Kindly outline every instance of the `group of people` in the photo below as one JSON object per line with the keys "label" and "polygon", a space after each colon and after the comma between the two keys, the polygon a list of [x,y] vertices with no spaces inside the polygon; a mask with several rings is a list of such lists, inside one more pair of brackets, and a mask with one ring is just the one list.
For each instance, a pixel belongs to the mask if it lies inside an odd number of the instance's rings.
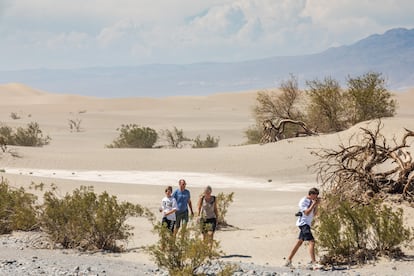
{"label": "group of people", "polygon": [[[190,216],[193,217],[194,213],[191,198],[191,193],[186,187],[186,182],[184,179],[180,179],[178,183],[178,188],[173,192],[172,185],[165,188],[165,196],[162,200],[160,210],[163,216],[162,220],[162,224],[170,230],[174,235],[177,233],[181,226],[188,223]],[[204,238],[212,240],[217,224],[218,211],[217,207],[216,198],[212,193],[212,189],[211,186],[207,186],[199,198],[197,205],[197,216],[199,217],[200,225]]]}
{"label": "group of people", "polygon": [[[194,214],[191,199],[190,191],[186,189],[186,181],[183,179],[179,179],[179,188],[173,192],[173,188],[169,185],[165,190],[166,195],[162,200],[162,205],[159,211],[163,213],[162,224],[166,227],[175,235],[181,226],[189,222],[189,209],[192,217]],[[291,267],[293,257],[301,246],[306,240],[309,244],[309,252],[311,259],[311,264],[313,269],[319,269],[321,266],[316,262],[315,253],[315,240],[311,230],[312,220],[317,213],[318,205],[320,202],[318,188],[311,188],[306,196],[300,199],[298,217],[296,224],[299,229],[299,234],[298,239],[287,259],[286,266]],[[217,224],[218,211],[217,208],[216,197],[212,195],[212,188],[208,185],[199,198],[197,206],[197,215],[200,219],[200,224],[204,238],[212,240]]]}

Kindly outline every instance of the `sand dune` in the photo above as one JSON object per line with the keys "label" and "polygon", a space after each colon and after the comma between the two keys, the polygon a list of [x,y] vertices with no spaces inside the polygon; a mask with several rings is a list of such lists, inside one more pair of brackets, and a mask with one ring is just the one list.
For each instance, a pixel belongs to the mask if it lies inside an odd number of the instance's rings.
{"label": "sand dune", "polygon": [[[188,180],[188,186],[195,199],[205,185],[212,185],[214,193],[235,191],[235,201],[228,212],[228,222],[240,228],[240,230],[218,232],[217,236],[226,254],[235,256],[232,260],[277,266],[282,265],[294,242],[297,234],[293,214],[296,210],[297,202],[311,186],[317,186],[315,173],[309,167],[317,161],[310,151],[334,146],[345,141],[367,123],[362,123],[340,133],[284,140],[274,144],[241,146],[246,140],[243,133],[254,121],[251,114],[256,98],[256,91],[218,94],[202,97],[190,97],[103,99],[71,95],[59,95],[36,90],[19,84],[0,85],[0,114],[1,122],[11,126],[22,126],[32,121],[38,122],[44,133],[52,137],[51,144],[41,148],[21,147],[10,147],[22,157],[16,158],[4,153],[0,158],[0,167],[6,171],[0,175],[9,179],[11,184],[17,186],[28,186],[32,182],[56,183],[65,192],[81,185],[93,185],[97,191],[106,190],[124,200],[135,202],[156,210],[163,195],[163,185],[177,186],[176,180],[183,177]],[[220,147],[210,149],[109,149],[104,146],[110,144],[118,135],[117,128],[129,122],[151,127],[157,130],[179,128],[190,138],[209,134],[220,139]],[[401,136],[405,128],[414,129],[414,89],[396,95],[399,105],[397,117],[383,120],[384,126],[383,132],[390,138]],[[132,247],[149,244],[155,239],[148,226],[137,222]],[[68,119],[81,119],[82,132],[69,132]],[[124,259],[132,260],[137,259],[150,261],[143,252],[123,254]],[[295,261],[307,262],[308,257],[306,250],[302,248]],[[14,111],[22,117],[15,121],[9,116]],[[409,223],[414,226],[414,220],[411,214]]]}

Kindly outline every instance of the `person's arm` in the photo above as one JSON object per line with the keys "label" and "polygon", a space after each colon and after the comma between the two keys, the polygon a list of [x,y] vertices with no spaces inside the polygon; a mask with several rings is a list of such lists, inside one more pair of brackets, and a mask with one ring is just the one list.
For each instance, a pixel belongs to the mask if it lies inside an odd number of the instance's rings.
{"label": "person's arm", "polygon": [[198,214],[196,215],[200,216],[201,214],[202,203],[203,197],[200,196],[198,201],[197,206]]}
{"label": "person's arm", "polygon": [[161,204],[159,208],[159,212],[163,212],[163,202],[161,202]]}
{"label": "person's arm", "polygon": [[[315,199],[308,208],[303,211],[303,212],[307,217],[311,212],[316,211],[318,203],[317,199],[316,201]],[[315,212],[314,214],[316,214]]]}
{"label": "person's arm", "polygon": [[216,216],[217,220],[218,219],[218,215],[217,202],[216,204],[217,201],[215,197],[214,202],[214,212]]}
{"label": "person's arm", "polygon": [[189,191],[187,189],[188,195],[188,202],[187,202],[189,209],[190,207],[191,215],[194,216],[193,207],[192,209],[191,195]]}
{"label": "person's arm", "polygon": [[177,204],[175,198],[172,198],[173,202],[172,207],[172,209],[166,212],[165,211],[165,216],[167,216],[176,212],[177,210]]}
{"label": "person's arm", "polygon": [[193,211],[191,199],[188,200],[188,205],[190,209],[192,217],[193,215],[194,217],[194,212]]}

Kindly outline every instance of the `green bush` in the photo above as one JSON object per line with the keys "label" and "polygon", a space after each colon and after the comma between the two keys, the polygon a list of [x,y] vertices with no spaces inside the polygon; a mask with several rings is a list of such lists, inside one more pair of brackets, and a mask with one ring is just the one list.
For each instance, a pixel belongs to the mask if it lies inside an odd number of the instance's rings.
{"label": "green bush", "polygon": [[25,231],[37,229],[36,214],[36,209],[34,206],[35,201],[37,199],[35,195],[28,193],[27,194],[23,188],[18,189],[14,189],[10,187],[7,181],[2,178],[0,184],[0,234],[5,234],[10,233],[15,230],[21,230]]}
{"label": "green bush", "polygon": [[22,119],[20,118],[22,117],[17,114],[19,113],[14,112],[13,111],[10,115],[10,117],[14,120]]}
{"label": "green bush", "polygon": [[247,139],[247,144],[259,144],[263,135],[263,131],[262,128],[257,125],[252,125],[254,126],[251,126],[244,132]]}
{"label": "green bush", "polygon": [[219,142],[219,138],[216,138],[208,134],[205,140],[201,140],[200,135],[196,137],[197,138],[193,140],[194,144],[193,144],[192,148],[209,148],[218,147]]}
{"label": "green bush", "polygon": [[232,192],[228,194],[220,193],[217,196],[217,206],[218,212],[217,225],[220,227],[226,226],[228,225],[225,219],[226,213],[227,215],[227,210],[230,205],[233,201],[234,192]]}
{"label": "green bush", "polygon": [[343,263],[347,262],[356,263],[363,263],[368,259],[374,259],[379,255],[384,255],[394,257],[401,254],[400,246],[405,245],[413,240],[412,230],[403,226],[403,213],[402,209],[393,210],[392,208],[385,205],[380,201],[373,201],[367,205],[355,204],[348,200],[339,200],[339,197],[330,196],[326,198],[326,202],[320,207],[319,213],[319,217],[316,229],[318,243],[317,244],[319,250],[326,252],[324,258],[324,262],[329,263]]}
{"label": "green bush", "polygon": [[108,145],[109,148],[152,148],[157,141],[158,137],[157,133],[154,129],[147,127],[140,127],[135,124],[126,124],[128,125],[123,125],[117,130],[121,132],[118,138],[114,140],[112,144]]}
{"label": "green bush", "polygon": [[0,133],[1,141],[8,145],[27,146],[41,146],[49,144],[51,138],[48,136],[44,137],[41,129],[40,128],[39,124],[35,122],[32,122],[27,125],[27,128],[19,127],[14,131],[11,127],[5,126],[0,126]]}
{"label": "green bush", "polygon": [[65,248],[78,248],[86,250],[99,249],[114,251],[121,251],[123,248],[116,243],[120,241],[126,241],[131,235],[132,226],[125,224],[128,217],[135,216],[140,216],[153,217],[152,213],[138,205],[134,205],[128,202],[118,203],[117,198],[104,192],[98,196],[93,191],[92,187],[88,187],[82,186],[71,194],[67,194],[61,199],[57,197],[55,191],[49,191],[44,194],[44,203],[42,207],[43,212],[40,219],[42,228],[50,237],[52,242],[61,244]]}
{"label": "green bush", "polygon": [[353,125],[359,122],[385,117],[391,117],[395,116],[397,103],[395,99],[392,99],[392,93],[385,88],[385,80],[380,73],[370,72],[361,76],[353,78],[348,78],[347,82],[348,88],[346,95],[348,99],[349,105],[348,111],[350,123]]}
{"label": "green bush", "polygon": [[215,258],[219,257],[219,244],[216,240],[209,244],[203,240],[201,233],[200,228],[194,225],[185,227],[181,227],[177,237],[171,234],[171,233],[165,226],[159,223],[154,225],[154,232],[158,234],[159,238],[158,242],[154,245],[148,247],[147,250],[154,259],[156,264],[160,267],[168,270],[170,275],[195,275],[195,271],[210,258]]}

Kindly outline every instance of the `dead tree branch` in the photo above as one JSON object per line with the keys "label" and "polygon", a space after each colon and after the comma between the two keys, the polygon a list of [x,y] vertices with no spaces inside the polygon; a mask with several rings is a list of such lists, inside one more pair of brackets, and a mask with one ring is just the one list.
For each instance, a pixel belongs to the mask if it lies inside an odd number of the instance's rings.
{"label": "dead tree branch", "polygon": [[412,201],[414,196],[414,163],[408,148],[410,147],[407,143],[408,139],[414,136],[414,132],[405,128],[406,132],[399,143],[394,139],[395,146],[390,146],[385,137],[381,133],[382,125],[379,121],[374,129],[361,128],[362,134],[362,139],[353,144],[350,138],[348,146],[340,145],[338,149],[324,149],[312,153],[321,159],[314,166],[319,180],[324,188],[336,194],[355,199],[355,201],[364,202],[370,199],[365,197],[368,194],[384,194],[385,196],[393,194],[401,195],[402,199]]}
{"label": "dead tree branch", "polygon": [[300,129],[296,131],[295,136],[297,137],[305,135],[308,136],[313,135],[317,135],[317,133],[309,129],[304,122],[290,119],[281,119],[276,125],[270,120],[265,120],[263,123],[263,134],[261,139],[261,143],[270,143],[278,141],[284,138],[284,134],[285,130],[287,124],[297,125]]}

